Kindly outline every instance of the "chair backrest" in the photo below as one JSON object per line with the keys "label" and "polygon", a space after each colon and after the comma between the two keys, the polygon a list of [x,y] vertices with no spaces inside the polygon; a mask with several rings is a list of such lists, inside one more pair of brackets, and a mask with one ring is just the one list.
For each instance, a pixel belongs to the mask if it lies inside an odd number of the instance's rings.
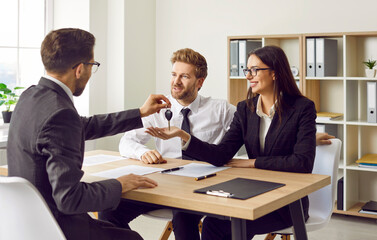
{"label": "chair backrest", "polygon": [[328,145],[322,145],[316,147],[316,155],[313,169],[312,173],[326,175],[331,175],[331,184],[317,191],[310,194],[309,197],[310,205],[309,210],[309,214],[310,218],[313,217],[319,218],[324,220],[322,224],[327,224],[331,217],[335,200],[337,185],[338,166],[339,166],[341,146],[342,144],[339,139],[331,139],[332,144]]}
{"label": "chair backrest", "polygon": [[34,240],[66,239],[64,235],[40,193],[29,181],[19,177],[0,177],[0,239],[7,239],[18,240],[29,239]]}

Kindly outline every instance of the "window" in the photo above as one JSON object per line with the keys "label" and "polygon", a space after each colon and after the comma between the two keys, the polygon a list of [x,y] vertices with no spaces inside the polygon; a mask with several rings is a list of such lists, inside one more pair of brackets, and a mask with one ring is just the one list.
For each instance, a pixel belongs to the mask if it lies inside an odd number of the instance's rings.
{"label": "window", "polygon": [[0,41],[0,82],[6,84],[11,88],[17,86],[21,86],[26,88],[33,84],[37,84],[40,78],[44,73],[44,69],[40,55],[40,45],[44,38],[46,32],[53,23],[49,23],[52,15],[52,0],[0,0],[0,30],[1,34]]}

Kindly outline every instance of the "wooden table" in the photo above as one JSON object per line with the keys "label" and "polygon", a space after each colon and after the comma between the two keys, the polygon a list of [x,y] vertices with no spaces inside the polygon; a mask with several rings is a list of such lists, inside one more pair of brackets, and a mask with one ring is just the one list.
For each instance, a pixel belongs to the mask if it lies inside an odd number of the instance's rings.
{"label": "wooden table", "polygon": [[[330,184],[330,176],[314,174],[305,174],[271,171],[252,168],[231,168],[217,173],[217,176],[196,182],[193,178],[180,176],[157,173],[149,174],[148,177],[158,182],[158,187],[149,189],[139,189],[128,192],[121,196],[126,199],[141,202],[154,204],[218,216],[226,217],[232,221],[232,239],[246,239],[246,220],[254,220],[267,214],[284,206],[289,205],[294,226],[295,240],[307,239],[306,231],[301,202],[301,198],[329,184]],[[252,179],[284,183],[285,186],[263,194],[244,200],[218,197],[201,194],[193,193],[194,190],[200,188],[226,181],[238,177],[248,178]],[[85,175],[83,180],[90,182],[103,179],[89,174],[127,165],[146,165],[137,160],[127,159],[109,163],[84,168]],[[167,159],[169,163],[158,165],[147,165],[151,167],[170,168],[190,163],[191,161],[176,159]],[[92,151],[86,153],[87,156],[99,154],[103,154],[120,155],[116,152],[104,151]]]}

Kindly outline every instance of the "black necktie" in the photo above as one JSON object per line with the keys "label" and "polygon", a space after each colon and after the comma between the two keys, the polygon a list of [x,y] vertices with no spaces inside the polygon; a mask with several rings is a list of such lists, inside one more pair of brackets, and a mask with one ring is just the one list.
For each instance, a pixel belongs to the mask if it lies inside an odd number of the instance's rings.
{"label": "black necktie", "polygon": [[[183,116],[183,121],[181,127],[181,129],[185,131],[190,134],[190,125],[188,117],[190,110],[189,108],[183,108],[181,111],[181,112]],[[182,159],[190,160],[194,160],[193,159],[185,154],[185,151],[182,151]]]}

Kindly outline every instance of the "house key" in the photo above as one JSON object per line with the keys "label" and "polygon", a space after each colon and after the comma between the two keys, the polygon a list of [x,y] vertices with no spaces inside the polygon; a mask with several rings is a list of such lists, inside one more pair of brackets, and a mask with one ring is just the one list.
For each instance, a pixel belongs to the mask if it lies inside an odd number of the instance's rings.
{"label": "house key", "polygon": [[165,116],[168,121],[168,126],[170,132],[170,121],[172,117],[173,114],[170,109],[167,109],[165,112]]}

